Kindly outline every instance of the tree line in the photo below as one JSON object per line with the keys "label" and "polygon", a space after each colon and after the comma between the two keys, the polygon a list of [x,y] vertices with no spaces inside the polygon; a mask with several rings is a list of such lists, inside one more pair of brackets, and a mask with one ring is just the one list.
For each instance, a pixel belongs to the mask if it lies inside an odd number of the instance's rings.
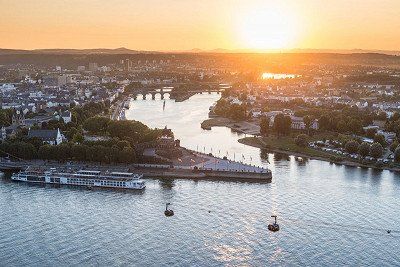
{"label": "tree line", "polygon": [[64,143],[56,146],[45,144],[38,147],[28,141],[6,142],[0,143],[0,154],[3,158],[9,155],[9,154],[20,159],[28,160],[37,159],[47,160],[68,161],[66,160],[83,161],[106,163],[132,163],[137,162],[137,156],[135,150],[127,143],[123,143],[119,142],[111,146],[108,146],[104,144],[99,144],[96,142],[84,144]]}
{"label": "tree line", "polygon": [[247,108],[246,104],[242,103],[242,104],[233,103],[233,104],[226,100],[222,98],[218,100],[214,110],[215,114],[216,114],[223,117],[230,118],[237,121],[244,120],[247,118]]}

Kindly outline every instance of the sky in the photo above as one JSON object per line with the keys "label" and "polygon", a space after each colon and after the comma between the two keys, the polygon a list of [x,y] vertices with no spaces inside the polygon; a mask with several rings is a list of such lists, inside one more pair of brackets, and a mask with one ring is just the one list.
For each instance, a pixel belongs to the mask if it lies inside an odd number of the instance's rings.
{"label": "sky", "polygon": [[162,51],[200,49],[250,49],[259,50],[276,49],[280,50],[297,48],[306,49],[363,49],[400,50],[400,0],[237,0],[17,0],[0,0],[0,48],[29,49],[56,48],[112,48],[125,47],[130,49]]}

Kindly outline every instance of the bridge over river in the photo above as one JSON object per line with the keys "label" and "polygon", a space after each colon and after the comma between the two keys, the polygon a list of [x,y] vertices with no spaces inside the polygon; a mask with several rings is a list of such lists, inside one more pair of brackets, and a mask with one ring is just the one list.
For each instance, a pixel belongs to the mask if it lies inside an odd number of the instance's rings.
{"label": "bridge over river", "polygon": [[228,84],[212,83],[207,83],[203,84],[190,86],[195,89],[183,90],[177,89],[180,84],[171,84],[164,86],[160,88],[154,87],[155,86],[139,88],[133,91],[131,95],[135,100],[139,98],[145,100],[147,95],[151,95],[151,99],[155,99],[157,95],[161,95],[160,96],[162,100],[168,94],[170,98],[180,100],[181,98],[181,101],[186,99],[193,95],[200,93],[216,93],[214,92],[220,93],[224,91],[231,86]]}

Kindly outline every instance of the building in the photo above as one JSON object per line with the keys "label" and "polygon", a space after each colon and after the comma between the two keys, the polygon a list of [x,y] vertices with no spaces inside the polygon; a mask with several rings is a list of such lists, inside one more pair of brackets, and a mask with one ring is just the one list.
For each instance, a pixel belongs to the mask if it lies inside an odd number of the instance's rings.
{"label": "building", "polygon": [[303,120],[303,118],[299,117],[291,116],[291,128],[293,129],[300,130],[304,130],[305,128],[305,124]]}
{"label": "building", "polygon": [[61,113],[61,117],[66,124],[70,122],[71,122],[72,119],[72,115],[70,111],[65,111]]}
{"label": "building", "polygon": [[7,137],[6,133],[6,129],[3,125],[3,127],[1,127],[0,132],[0,140],[5,140]]}
{"label": "building", "polygon": [[123,62],[124,66],[124,70],[129,72],[130,71],[133,69],[133,62],[129,59],[125,59]]}
{"label": "building", "polygon": [[51,145],[60,145],[58,144],[62,143],[62,137],[61,133],[59,129],[55,130],[29,130],[28,135],[29,138],[38,138],[42,140],[44,142]]}
{"label": "building", "polygon": [[57,78],[57,84],[58,86],[62,86],[67,84],[67,75],[59,75]]}
{"label": "building", "polygon": [[4,84],[0,85],[0,92],[3,93],[14,91],[16,90],[16,88],[14,84]]}
{"label": "building", "polygon": [[96,72],[94,71],[98,71],[98,67],[97,63],[89,63],[89,71]]}
{"label": "building", "polygon": [[167,126],[165,126],[160,137],[159,137],[157,141],[158,143],[157,147],[160,148],[167,149],[165,148],[169,149],[173,148],[178,147],[180,146],[180,142],[179,140],[175,140],[174,135],[171,129],[168,129]]}
{"label": "building", "polygon": [[42,80],[43,84],[47,86],[57,86],[58,84],[58,77],[53,75],[47,75],[42,78]]}
{"label": "building", "polygon": [[[291,120],[291,128],[297,130],[304,130],[306,129],[306,125],[303,118],[292,115],[289,115],[293,113],[292,112],[291,110],[285,110],[281,111],[273,111],[265,113],[266,116],[270,118],[269,127],[273,127],[276,115],[280,114],[284,114],[285,116],[289,116]],[[314,119],[310,126],[310,129],[317,130],[319,129],[319,123],[317,119]]]}
{"label": "building", "polygon": [[42,124],[49,121],[54,120],[54,118],[53,116],[43,115],[37,115],[32,118],[28,118],[24,119],[23,124],[26,127],[38,126],[42,127]]}

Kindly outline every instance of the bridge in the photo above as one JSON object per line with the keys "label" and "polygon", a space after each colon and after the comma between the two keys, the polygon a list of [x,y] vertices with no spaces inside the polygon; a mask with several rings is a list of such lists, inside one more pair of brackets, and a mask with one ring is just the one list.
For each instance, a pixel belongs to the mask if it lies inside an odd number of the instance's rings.
{"label": "bridge", "polygon": [[161,99],[164,99],[167,94],[171,97],[169,98],[175,98],[180,96],[189,95],[191,96],[196,94],[203,93],[220,93],[224,91],[224,89],[204,90],[199,90],[179,91],[174,91],[168,90],[166,91],[161,89],[159,90],[155,90],[144,89],[140,90],[135,90],[132,94],[132,98],[136,100],[140,97],[144,100],[145,100],[147,95],[151,95],[151,99],[155,100],[156,96],[156,95],[160,95]]}
{"label": "bridge", "polygon": [[[144,101],[147,95],[151,95],[151,99],[155,100],[156,95],[160,95],[161,99],[164,99],[165,95],[169,95],[173,99],[187,98],[193,95],[200,93],[220,93],[224,91],[232,85],[228,84],[223,84],[215,82],[205,82],[197,84],[178,83],[164,84],[148,86],[140,88],[134,90],[131,95],[135,100],[141,97]],[[181,90],[177,90],[178,87],[184,85],[194,88],[196,89]]]}

